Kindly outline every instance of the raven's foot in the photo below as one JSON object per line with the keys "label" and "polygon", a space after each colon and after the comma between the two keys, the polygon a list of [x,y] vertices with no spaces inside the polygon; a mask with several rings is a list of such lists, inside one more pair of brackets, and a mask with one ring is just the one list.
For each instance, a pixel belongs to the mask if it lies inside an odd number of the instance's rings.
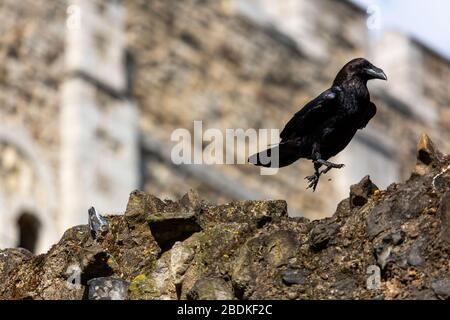
{"label": "raven's foot", "polygon": [[309,185],[308,185],[307,189],[312,188],[314,193],[316,188],[319,181],[320,175],[321,173],[317,171],[316,171],[314,175],[308,176],[304,178],[309,181]]}
{"label": "raven's foot", "polygon": [[327,172],[333,168],[340,169],[344,167],[346,165],[342,164],[337,164],[321,159],[319,159],[313,162],[315,163],[326,166],[328,168],[324,170],[322,170]]}
{"label": "raven's foot", "polygon": [[[336,168],[336,167],[327,167],[327,168],[323,170],[319,173],[324,174],[325,174],[329,172],[331,169]],[[342,165],[342,167],[337,167],[339,169],[343,167],[345,165]]]}

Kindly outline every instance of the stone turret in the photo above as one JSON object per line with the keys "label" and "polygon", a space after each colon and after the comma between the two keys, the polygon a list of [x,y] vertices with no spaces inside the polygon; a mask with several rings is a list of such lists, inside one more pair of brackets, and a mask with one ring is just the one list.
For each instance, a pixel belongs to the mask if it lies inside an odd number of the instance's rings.
{"label": "stone turret", "polygon": [[66,76],[62,90],[61,117],[61,208],[64,208],[59,218],[60,226],[64,228],[86,222],[87,210],[93,205],[100,211],[119,211],[126,206],[126,193],[138,186],[138,151],[137,110],[129,98],[127,88],[125,40],[123,30],[123,19],[124,11],[122,5],[116,1],[73,0],[71,6],[73,16],[71,19],[79,19],[79,25],[75,20],[68,28],[66,36]]}

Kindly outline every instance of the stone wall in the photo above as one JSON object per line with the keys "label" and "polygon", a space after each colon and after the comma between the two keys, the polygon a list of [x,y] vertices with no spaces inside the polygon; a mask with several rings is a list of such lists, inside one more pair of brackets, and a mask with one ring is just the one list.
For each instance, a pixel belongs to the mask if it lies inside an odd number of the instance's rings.
{"label": "stone wall", "polygon": [[62,98],[60,124],[61,149],[60,154],[60,178],[61,197],[60,206],[66,210],[59,216],[61,229],[86,222],[86,211],[93,205],[100,211],[120,212],[126,205],[126,195],[131,190],[137,188],[139,179],[138,152],[139,135],[137,123],[138,115],[137,110],[128,93],[128,83],[124,29],[124,8],[119,2],[111,0],[71,0],[70,4],[80,12],[79,24],[68,28],[66,34],[66,53],[65,68],[67,76],[61,89]]}
{"label": "stone wall", "polygon": [[[173,145],[169,140],[172,131],[177,128],[192,129],[194,120],[203,120],[204,129],[215,128],[222,130],[229,128],[282,128],[289,118],[306,102],[330,84],[330,74],[335,74],[341,65],[356,55],[361,55],[361,45],[350,37],[345,42],[335,39],[332,45],[339,54],[328,56],[326,60],[319,62],[312,58],[291,38],[272,26],[260,23],[245,16],[227,1],[210,2],[200,1],[134,1],[126,3],[129,46],[136,60],[136,74],[134,93],[142,112],[141,127],[144,133],[160,138],[168,145]],[[311,173],[312,167],[310,163],[303,163],[282,170],[280,175],[269,177],[259,176],[259,169],[246,165],[213,167],[255,192],[259,198],[284,198],[288,200],[292,214],[305,214],[311,216],[324,216],[332,212],[337,194],[331,183],[324,180],[316,193],[304,192],[306,184],[302,178]],[[321,36],[330,31],[346,35],[347,24],[337,27],[333,24],[317,29]],[[155,192],[166,180],[148,180],[148,190]],[[171,189],[167,195],[177,197],[187,191],[185,187]],[[177,171],[171,171],[176,177]],[[349,11],[354,14],[352,6]]]}
{"label": "stone wall", "polygon": [[[136,76],[134,92],[142,112],[141,127],[143,132],[161,139],[170,147],[169,135],[176,128],[192,129],[194,120],[204,120],[204,128],[280,128],[306,102],[328,87],[337,71],[346,62],[356,56],[367,55],[369,47],[363,11],[346,2],[325,0],[312,3],[308,1],[284,2],[256,1],[220,1],[216,2],[186,1],[181,4],[175,1],[127,2],[127,24],[130,49],[136,60]],[[397,72],[391,68],[400,57],[389,56],[385,59],[379,53],[386,44],[380,43],[372,51],[373,61],[393,73],[393,83],[370,85],[378,108],[377,116],[365,131],[359,133],[348,149],[339,156],[339,161],[347,163],[347,167],[331,178],[333,182],[323,181],[315,194],[304,191],[306,185],[302,178],[311,172],[311,164],[303,163],[284,169],[277,176],[267,177],[259,176],[258,169],[247,166],[216,166],[212,168],[231,177],[251,191],[256,198],[287,198],[292,213],[315,217],[327,215],[331,212],[338,198],[344,196],[343,191],[367,173],[383,188],[405,175],[411,167],[409,160],[414,149],[414,141],[421,132],[428,131],[436,141],[442,142],[438,133],[441,127],[431,130],[429,121],[413,109],[422,108],[414,97],[406,97],[407,90],[396,90],[399,84],[412,82],[395,76]],[[162,166],[160,175],[147,171],[152,178],[145,185],[148,191],[157,192],[166,185],[167,176],[180,174],[173,166],[159,163],[156,167]],[[399,50],[405,57],[404,69],[412,70],[417,63],[413,49],[406,44],[398,43]],[[171,190],[165,191],[164,195],[177,198],[187,191],[189,178]],[[326,18],[318,19],[311,13],[320,10]],[[430,108],[429,114],[435,113],[437,108]],[[411,85],[421,85],[421,81],[414,81]],[[208,190],[214,190],[214,185],[209,185]],[[223,195],[213,199],[223,200]],[[314,54],[318,49],[323,55]],[[212,194],[221,194],[219,189]],[[415,93],[419,89],[410,88]]]}
{"label": "stone wall", "polygon": [[17,221],[23,212],[32,212],[41,223],[41,236],[36,250],[42,251],[59,236],[57,229],[57,213],[56,209],[59,147],[59,126],[60,86],[63,80],[65,43],[64,36],[66,6],[64,1],[21,1],[5,0],[0,3],[0,82],[0,176],[0,220],[0,246],[16,246],[19,239]]}
{"label": "stone wall", "polygon": [[0,197],[0,246],[17,246],[21,232],[17,223],[22,214],[29,213],[39,221],[37,252],[43,251],[69,226],[85,222],[87,209],[94,204],[101,211],[120,211],[124,209],[128,192],[138,186],[138,143],[137,110],[129,98],[127,68],[123,32],[123,7],[115,1],[104,0],[92,1],[88,0],[28,1],[7,1],[0,3],[0,56],[2,60],[0,67],[0,172],[1,176]]}
{"label": "stone wall", "polygon": [[[422,132],[428,132],[433,139],[442,145],[444,150],[450,149],[450,143],[446,137],[450,136],[449,115],[449,108],[450,98],[449,89],[446,82],[450,75],[450,64],[447,60],[415,40],[397,32],[387,32],[372,45],[372,54],[374,61],[381,65],[389,76],[389,81],[375,86],[373,91],[378,107],[378,114],[373,120],[373,127],[384,133],[386,137],[393,137],[396,147],[396,160],[400,165],[399,171],[400,177],[404,179],[413,164],[408,160],[414,152],[414,138]],[[387,46],[391,50],[386,50]]]}
{"label": "stone wall", "polygon": [[350,1],[322,0],[311,1],[305,0],[285,0],[281,1],[261,0],[230,0],[236,13],[241,13],[253,21],[263,25],[272,25],[295,41],[300,48],[310,59],[323,64],[321,68],[327,72],[327,76],[335,76],[335,63],[348,60],[349,53],[358,56],[364,53],[367,45],[367,33],[365,25],[365,16],[362,10]]}

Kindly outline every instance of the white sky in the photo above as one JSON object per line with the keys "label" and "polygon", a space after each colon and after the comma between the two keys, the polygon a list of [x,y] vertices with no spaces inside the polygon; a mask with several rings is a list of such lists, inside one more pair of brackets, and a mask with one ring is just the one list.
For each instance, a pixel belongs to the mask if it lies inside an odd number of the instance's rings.
{"label": "white sky", "polygon": [[352,0],[364,7],[374,4],[378,5],[380,9],[381,26],[381,30],[391,28],[407,32],[450,59],[450,0]]}

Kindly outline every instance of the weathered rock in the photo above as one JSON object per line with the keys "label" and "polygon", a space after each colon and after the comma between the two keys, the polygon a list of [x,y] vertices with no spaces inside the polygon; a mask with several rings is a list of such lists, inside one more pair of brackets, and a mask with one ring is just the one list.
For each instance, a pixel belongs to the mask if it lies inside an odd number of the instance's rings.
{"label": "weathered rock", "polygon": [[391,186],[392,190],[390,195],[385,195],[382,201],[376,202],[366,217],[366,223],[368,235],[372,239],[381,234],[390,230],[394,230],[399,229],[404,222],[412,218],[416,218],[424,212],[430,205],[435,203],[436,199],[431,190],[431,180],[429,175],[420,178],[413,177],[405,184]]}
{"label": "weathered rock", "polygon": [[287,211],[287,203],[284,201],[241,201],[228,204],[216,206],[208,206],[204,208],[200,217],[199,216],[200,222],[204,227],[212,223],[223,222],[231,222],[248,223],[258,228],[262,227],[267,223],[276,222],[288,216]]}
{"label": "weathered rock", "polygon": [[415,174],[423,175],[429,173],[436,172],[441,169],[442,163],[448,162],[448,155],[443,155],[436,147],[430,138],[426,134],[422,134],[419,139],[417,146],[417,162],[414,171]]}
{"label": "weathered rock", "polygon": [[230,283],[221,278],[202,278],[197,280],[193,287],[188,294],[188,298],[192,300],[234,300],[234,295],[232,287]]}
{"label": "weathered rock", "polygon": [[380,266],[381,270],[384,270],[387,264],[391,261],[391,257],[392,245],[387,243],[384,243],[380,245],[376,247],[375,246],[374,253],[377,259],[377,264]]}
{"label": "weathered rock", "polygon": [[409,265],[417,267],[423,265],[424,261],[423,252],[423,247],[422,249],[423,244],[419,242],[415,242],[412,246],[409,252],[407,257],[407,261]]}
{"label": "weathered rock", "polygon": [[184,240],[194,233],[201,231],[201,227],[198,221],[197,216],[201,208],[201,204],[196,194],[192,191],[187,194],[178,202],[167,201],[163,202],[155,197],[149,197],[147,205],[148,212],[147,221],[149,223],[152,234],[159,245],[164,250],[171,247],[175,242]]}
{"label": "weathered rock", "polygon": [[440,192],[445,192],[445,191],[450,189],[450,166],[446,166],[448,167],[443,168],[441,172],[434,176],[432,182],[433,187]]}
{"label": "weathered rock", "polygon": [[399,230],[387,236],[382,240],[387,243],[391,243],[394,245],[398,245],[402,243],[405,239],[405,232],[401,230]]}
{"label": "weathered rock", "polygon": [[170,269],[172,274],[173,280],[175,285],[181,284],[183,280],[185,274],[191,263],[193,258],[194,258],[195,252],[192,248],[187,245],[180,242],[177,242],[170,251]]}
{"label": "weathered rock", "polygon": [[358,286],[358,284],[355,279],[351,278],[343,278],[345,279],[338,280],[338,281],[334,283],[333,288],[339,293],[343,293],[348,292],[352,293]]}
{"label": "weathered rock", "polygon": [[[377,299],[449,299],[449,251],[449,191],[435,186],[433,181],[449,164],[449,158],[428,147],[428,154],[434,165],[420,175],[416,173],[404,183],[391,185],[387,190],[371,193],[374,189],[366,178],[352,190],[354,204],[350,198],[340,202],[333,217],[311,222],[303,218],[288,218],[285,201],[241,201],[215,206],[202,201],[192,192],[176,202],[160,200],[153,196],[138,192],[132,192],[125,216],[105,216],[109,229],[100,237],[93,239],[88,226],[77,226],[67,230],[59,242],[44,255],[35,256],[21,249],[0,250],[0,299],[87,299],[91,288],[91,298],[166,299]],[[115,280],[129,283],[126,293],[113,284]],[[379,283],[375,287],[367,286],[371,276]],[[367,270],[381,270],[381,277]],[[422,151],[420,163],[428,163]]]}
{"label": "weathered rock", "polygon": [[128,283],[120,279],[104,277],[102,278],[96,278],[89,280],[87,284],[89,289],[88,290],[88,296],[89,300],[125,300],[127,297],[128,287]]}
{"label": "weathered rock", "polygon": [[356,207],[360,207],[367,203],[370,196],[374,194],[378,189],[376,185],[372,183],[369,176],[365,176],[359,183],[351,186],[350,191],[350,204],[351,208]]}
{"label": "weathered rock", "polygon": [[293,268],[288,268],[288,269],[282,272],[281,274],[283,282],[287,285],[291,285],[298,284],[302,285],[306,283],[306,278],[309,274],[308,270],[303,269]]}
{"label": "weathered rock", "polygon": [[381,243],[375,246],[374,253],[377,259],[377,263],[383,271],[389,262],[393,262],[395,261],[399,263],[402,258],[397,255],[394,248],[404,242],[405,236],[405,232],[401,230],[393,232],[382,238]]}
{"label": "weathered rock", "polygon": [[433,142],[427,134],[422,134],[419,139],[419,141],[417,144],[417,166],[425,166],[427,167],[435,165],[440,162],[440,158],[442,158],[442,156],[435,146]]}
{"label": "weathered rock", "polygon": [[338,231],[340,226],[336,223],[328,223],[326,224],[320,224],[313,228],[309,237],[310,245],[312,249],[317,251],[325,248],[330,242],[334,238]]}
{"label": "weathered rock", "polygon": [[150,277],[148,277],[144,274],[139,274],[132,280],[128,288],[129,294],[129,298],[133,300],[141,299],[142,300],[153,300],[158,298],[163,299],[167,297],[161,293],[155,286],[155,281]]}
{"label": "weathered rock", "polygon": [[446,241],[448,243],[450,243],[450,190],[447,190],[443,197],[442,198],[439,208],[439,216],[441,220],[441,235],[442,239]]}
{"label": "weathered rock", "polygon": [[130,195],[125,213],[123,214],[129,223],[134,223],[132,222],[141,223],[146,220],[146,216],[148,212],[148,204],[150,195],[145,194],[145,193],[138,190],[134,190]]}
{"label": "weathered rock", "polygon": [[107,222],[97,211],[94,207],[91,207],[88,211],[88,217],[89,215],[88,223],[92,237],[95,239],[99,237],[101,235],[107,232],[108,226]]}
{"label": "weathered rock", "polygon": [[164,219],[155,218],[157,219],[150,218],[149,223],[151,231],[155,239],[162,250],[166,250],[170,248],[175,242],[184,240],[194,233],[201,231],[201,227],[197,223],[194,217],[172,217]]}
{"label": "weathered rock", "polygon": [[441,299],[448,300],[450,299],[450,279],[448,278],[443,278],[445,279],[441,279],[434,281],[431,285],[431,287],[437,296],[437,297]]}
{"label": "weathered rock", "polygon": [[426,134],[422,134],[420,138],[419,139],[417,146],[417,162],[428,166],[429,165],[435,160],[436,154],[436,149],[434,145],[434,144]]}
{"label": "weathered rock", "polygon": [[263,269],[268,268],[264,272],[275,273],[277,268],[288,264],[289,260],[294,257],[298,246],[298,241],[295,235],[292,231],[284,230],[280,230],[269,234],[255,237],[248,240],[241,248],[232,266],[231,275],[238,296],[244,298],[249,296],[253,291],[257,289],[258,283],[258,279]]}
{"label": "weathered rock", "polygon": [[[12,271],[15,270],[18,265],[23,264],[28,260],[32,258],[32,253],[24,249],[20,248],[0,250],[0,283],[6,283],[8,280]],[[1,291],[5,287],[0,286],[0,296],[2,295],[9,298],[9,293]]]}

